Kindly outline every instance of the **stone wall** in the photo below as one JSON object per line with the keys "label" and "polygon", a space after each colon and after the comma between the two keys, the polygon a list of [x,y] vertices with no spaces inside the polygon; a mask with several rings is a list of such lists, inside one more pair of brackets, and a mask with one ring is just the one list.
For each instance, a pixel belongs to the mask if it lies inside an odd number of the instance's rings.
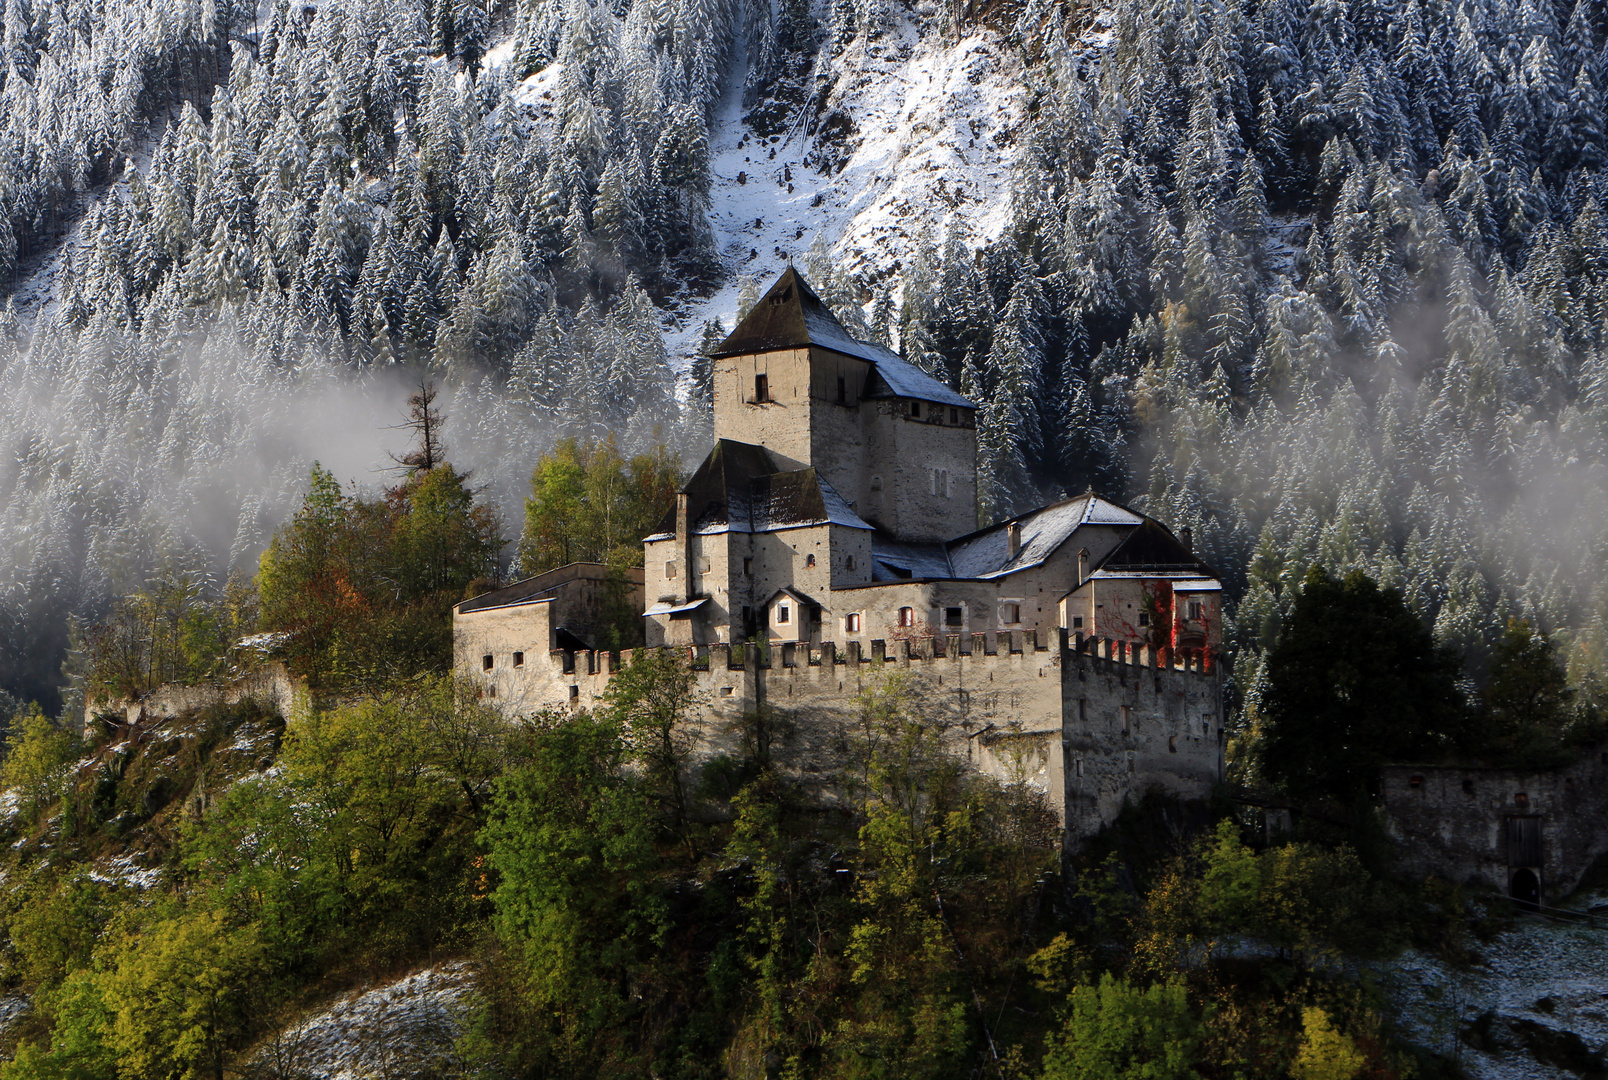
{"label": "stone wall", "polygon": [[1555,902],[1573,891],[1591,865],[1608,854],[1608,743],[1604,743],[1567,768],[1532,771],[1450,766],[1391,765],[1381,772],[1382,798],[1388,828],[1409,865],[1454,881],[1512,894],[1514,874],[1522,867],[1510,861],[1509,821],[1531,819],[1539,830],[1541,863],[1537,868],[1542,899]]}
{"label": "stone wall", "polygon": [[304,715],[313,707],[312,698],[305,684],[293,678],[282,663],[273,662],[231,679],[192,685],[166,683],[136,700],[97,698],[86,703],[83,730],[86,737],[91,736],[96,717],[114,715],[120,722],[131,726],[146,721],[171,719],[203,709],[223,705],[234,705],[249,699],[276,711],[288,721]]}
{"label": "stone wall", "polygon": [[[1149,649],[1055,632],[1027,631],[826,644],[782,643],[763,649],[716,643],[687,647],[702,707],[695,725],[698,757],[737,752],[744,720],[763,709],[787,732],[785,757],[798,780],[822,804],[841,797],[842,779],[865,763],[853,752],[861,692],[894,673],[906,680],[923,713],[941,725],[955,754],[986,775],[1035,786],[1063,821],[1070,846],[1114,820],[1124,801],[1154,787],[1185,798],[1205,798],[1222,776],[1221,688],[1218,673]],[[538,652],[545,635],[541,604],[502,612],[484,611],[458,617],[454,625],[456,662],[510,715],[546,708],[593,708],[603,700],[613,674],[631,660],[631,654]]]}

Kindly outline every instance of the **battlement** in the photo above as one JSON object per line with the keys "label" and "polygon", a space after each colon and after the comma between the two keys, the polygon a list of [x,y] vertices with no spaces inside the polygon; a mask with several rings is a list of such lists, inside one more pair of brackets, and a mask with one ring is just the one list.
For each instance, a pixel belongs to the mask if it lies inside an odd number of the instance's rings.
{"label": "battlement", "polygon": [[[792,671],[801,668],[858,668],[864,665],[925,664],[937,661],[976,661],[1049,653],[1053,644],[1063,652],[1114,665],[1211,676],[1216,665],[1209,649],[1177,650],[1061,631],[1044,632],[1033,630],[872,640],[868,642],[849,641],[840,649],[834,641],[815,645],[805,642],[710,644],[654,647],[656,651],[684,651],[695,671],[741,670]],[[563,674],[609,677],[631,662],[637,650],[609,651],[569,651],[548,650],[553,669]]]}

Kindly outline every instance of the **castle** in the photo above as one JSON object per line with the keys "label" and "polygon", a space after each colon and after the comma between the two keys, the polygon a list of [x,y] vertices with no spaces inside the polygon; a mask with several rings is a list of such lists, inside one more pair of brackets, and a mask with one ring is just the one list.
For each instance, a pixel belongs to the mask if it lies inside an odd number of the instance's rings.
{"label": "castle", "polygon": [[[1204,797],[1222,777],[1224,737],[1220,671],[1221,586],[1214,571],[1190,552],[1190,536],[1090,492],[977,530],[977,405],[882,347],[855,340],[791,267],[741,320],[713,357],[714,445],[654,534],[645,538],[641,589],[647,646],[686,649],[704,702],[698,735],[705,753],[719,753],[743,717],[764,709],[785,715],[799,743],[798,777],[829,799],[863,689],[893,668],[904,675],[916,700],[942,725],[955,752],[988,773],[1038,786],[1061,818],[1069,846],[1113,820],[1126,800],[1154,787],[1180,797]],[[606,693],[610,675],[629,659],[590,650],[585,629],[603,583],[600,567],[579,563],[465,601],[454,608],[454,662],[508,713],[592,706]]]}

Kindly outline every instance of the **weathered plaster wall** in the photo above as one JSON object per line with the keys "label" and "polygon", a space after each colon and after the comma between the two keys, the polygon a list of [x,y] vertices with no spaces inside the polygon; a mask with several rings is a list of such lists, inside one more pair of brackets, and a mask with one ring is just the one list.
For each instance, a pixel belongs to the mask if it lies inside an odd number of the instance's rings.
{"label": "weathered plaster wall", "polygon": [[1456,881],[1510,892],[1511,881],[1506,829],[1510,817],[1539,818],[1543,861],[1540,874],[1543,899],[1557,900],[1575,890],[1587,868],[1608,853],[1608,747],[1605,743],[1568,768],[1539,771],[1433,766],[1393,765],[1382,770],[1382,798],[1389,833],[1399,842],[1403,857],[1416,868]]}

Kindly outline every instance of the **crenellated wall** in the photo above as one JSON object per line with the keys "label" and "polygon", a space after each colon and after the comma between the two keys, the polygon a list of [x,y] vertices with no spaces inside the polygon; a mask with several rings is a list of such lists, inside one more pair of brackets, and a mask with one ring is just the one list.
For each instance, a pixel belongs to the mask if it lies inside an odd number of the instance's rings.
{"label": "crenellated wall", "polygon": [[[1220,675],[1196,658],[1058,631],[1032,630],[834,644],[776,643],[767,648],[719,643],[683,647],[697,674],[696,688],[704,707],[696,724],[699,756],[736,752],[744,720],[763,709],[787,734],[785,761],[808,792],[825,804],[841,797],[844,775],[863,765],[853,751],[860,718],[859,694],[893,671],[906,678],[924,714],[942,727],[955,753],[986,775],[1031,784],[1044,792],[1066,828],[1066,841],[1072,847],[1114,819],[1125,801],[1155,786],[1178,797],[1205,798],[1222,776],[1223,748]],[[602,701],[615,671],[631,661],[632,653],[560,652],[541,647],[551,641],[543,604],[458,615],[454,627],[456,663],[511,715],[546,708],[592,708]]]}

